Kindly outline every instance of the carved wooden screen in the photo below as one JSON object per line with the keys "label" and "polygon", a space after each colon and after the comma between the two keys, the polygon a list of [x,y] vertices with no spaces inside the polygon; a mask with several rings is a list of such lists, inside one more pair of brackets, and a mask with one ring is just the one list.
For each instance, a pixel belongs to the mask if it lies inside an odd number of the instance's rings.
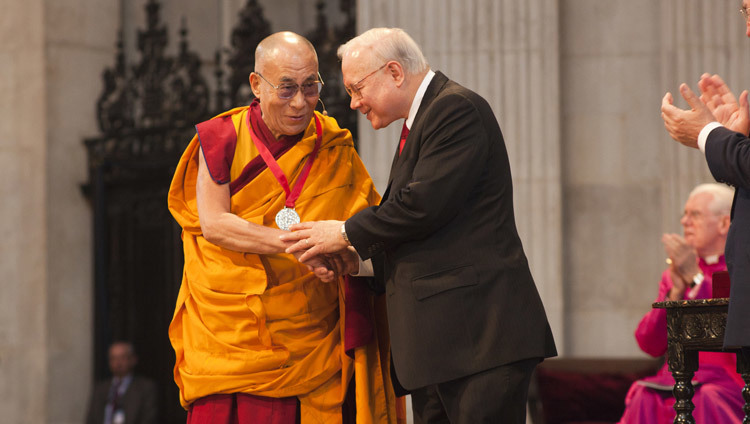
{"label": "carved wooden screen", "polygon": [[[179,404],[177,389],[173,380],[174,352],[169,343],[167,333],[182,275],[183,258],[180,230],[166,208],[166,195],[176,165],[185,147],[194,134],[194,125],[227,108],[249,103],[251,95],[247,79],[254,66],[253,51],[258,42],[271,33],[271,25],[265,18],[257,0],[249,0],[240,12],[238,25],[233,29],[227,63],[222,63],[221,48],[216,54],[215,88],[212,93],[201,71],[201,59],[190,51],[185,22],[180,30],[178,54],[167,56],[168,32],[160,17],[157,0],[148,0],[146,4],[146,29],[138,31],[137,39],[140,61],[133,64],[127,63],[121,41],[118,45],[115,65],[103,72],[104,88],[97,105],[97,117],[102,135],[85,140],[88,155],[89,181],[83,186],[92,206],[94,218],[94,375],[96,379],[108,377],[107,349],[112,340],[133,340],[139,355],[138,372],[156,380],[160,388],[160,423],[185,423],[185,414]],[[354,34],[354,0],[342,0],[339,4],[348,21],[342,28],[329,28],[325,18],[325,1],[317,1],[317,28],[308,36],[319,52],[321,73],[327,76],[323,97],[330,113],[355,133],[356,115],[348,110],[348,99],[341,85],[340,67],[335,57],[335,48]]]}

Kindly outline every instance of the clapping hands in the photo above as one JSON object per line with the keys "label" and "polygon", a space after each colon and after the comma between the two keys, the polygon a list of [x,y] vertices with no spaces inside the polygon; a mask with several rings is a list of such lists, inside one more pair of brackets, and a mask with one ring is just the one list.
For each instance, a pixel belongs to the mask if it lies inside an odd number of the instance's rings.
{"label": "clapping hands", "polygon": [[743,91],[740,96],[739,101],[729,89],[727,85],[719,75],[710,75],[706,73],[702,75],[698,85],[701,92],[700,100],[705,104],[712,113],[718,122],[729,129],[747,135],[750,130],[750,118],[748,104],[748,94],[747,90]]}
{"label": "clapping hands", "polygon": [[701,271],[697,264],[697,255],[694,248],[688,244],[683,237],[677,234],[663,234],[662,241],[666,253],[671,262],[670,270],[673,286],[668,296],[670,300],[681,300],[694,275]]}
{"label": "clapping hands", "polygon": [[716,75],[703,74],[698,84],[701,93],[700,98],[684,83],[679,86],[680,92],[689,105],[691,109],[681,109],[675,106],[672,94],[667,92],[662,100],[661,113],[665,127],[672,138],[689,147],[698,148],[697,140],[700,132],[708,123],[715,121],[729,129],[747,135],[750,131],[750,108],[748,104],[748,91],[743,91],[739,97],[739,102],[720,76]]}

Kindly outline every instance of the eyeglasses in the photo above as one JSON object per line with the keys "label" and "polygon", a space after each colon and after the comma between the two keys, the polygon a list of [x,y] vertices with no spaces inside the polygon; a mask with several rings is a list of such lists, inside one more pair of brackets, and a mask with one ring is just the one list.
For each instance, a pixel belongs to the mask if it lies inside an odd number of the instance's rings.
{"label": "eyeglasses", "polygon": [[684,211],[681,218],[689,218],[692,220],[699,220],[704,216],[701,212],[695,211]]}
{"label": "eyeglasses", "polygon": [[305,82],[300,86],[298,83],[282,83],[277,86],[268,81],[262,74],[257,72],[255,73],[275,89],[278,97],[283,100],[287,100],[293,98],[301,88],[302,94],[306,97],[314,97],[319,95],[324,84],[323,80],[318,72],[318,80]]}
{"label": "eyeglasses", "polygon": [[389,63],[387,62],[380,67],[367,75],[360,80],[356,83],[349,87],[345,86],[344,87],[347,93],[353,98],[356,96],[356,98],[362,98],[361,89],[364,87],[359,87],[365,80],[385,67]]}
{"label": "eyeglasses", "polygon": [[749,17],[750,19],[750,10],[744,6],[742,6],[739,10],[742,15],[746,21]]}
{"label": "eyeglasses", "polygon": [[699,211],[692,210],[687,212],[687,210],[682,213],[681,219],[688,218],[694,221],[708,220],[708,219],[720,217],[723,214],[712,211],[708,214],[704,214]]}

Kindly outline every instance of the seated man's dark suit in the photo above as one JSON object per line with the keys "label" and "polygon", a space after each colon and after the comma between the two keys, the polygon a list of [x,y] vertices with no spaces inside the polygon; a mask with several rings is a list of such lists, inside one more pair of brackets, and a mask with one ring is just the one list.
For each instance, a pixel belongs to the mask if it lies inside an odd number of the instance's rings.
{"label": "seated man's dark suit", "polygon": [[734,186],[736,191],[732,208],[732,219],[726,244],[725,253],[731,284],[729,310],[724,342],[725,347],[750,346],[750,146],[750,139],[742,134],[731,131],[723,127],[718,127],[710,132],[705,145],[705,154],[710,171],[716,180]]}
{"label": "seated man's dark suit", "polygon": [[[123,395],[118,400],[125,417],[125,424],[156,424],[158,420],[158,395],[156,383],[145,377],[134,376]],[[105,419],[105,409],[109,398],[113,379],[97,382],[91,397],[86,420],[86,424],[102,424]]]}

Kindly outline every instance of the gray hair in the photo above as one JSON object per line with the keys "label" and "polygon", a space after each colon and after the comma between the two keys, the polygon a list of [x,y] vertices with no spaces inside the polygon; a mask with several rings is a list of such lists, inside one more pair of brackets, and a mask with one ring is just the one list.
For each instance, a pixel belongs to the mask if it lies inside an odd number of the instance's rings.
{"label": "gray hair", "polygon": [[734,190],[728,186],[715,183],[707,183],[696,186],[690,193],[689,197],[703,193],[711,194],[713,197],[709,205],[709,209],[716,215],[729,215],[731,211],[731,207],[734,194]]}
{"label": "gray hair", "polygon": [[405,73],[414,75],[426,71],[429,65],[417,43],[404,31],[399,28],[373,28],[350,40],[338,48],[337,54],[340,60],[355,47],[366,49],[371,53],[371,61],[375,62],[375,58],[382,63],[393,61],[399,62],[404,69]]}

